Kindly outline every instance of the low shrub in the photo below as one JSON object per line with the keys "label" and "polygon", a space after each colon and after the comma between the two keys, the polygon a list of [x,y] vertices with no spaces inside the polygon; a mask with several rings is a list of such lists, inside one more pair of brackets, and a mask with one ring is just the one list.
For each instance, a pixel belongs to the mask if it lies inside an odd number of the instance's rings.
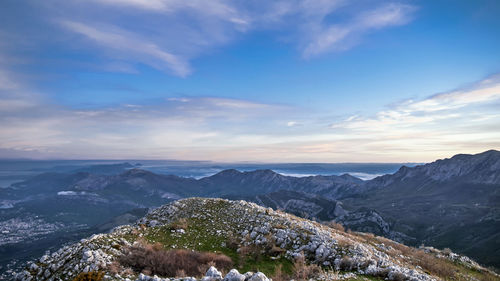
{"label": "low shrub", "polygon": [[323,271],[321,267],[315,264],[308,264],[306,263],[304,255],[300,255],[295,261],[293,265],[293,274],[294,280],[305,281],[303,280],[317,279],[322,275]]}
{"label": "low shrub", "polygon": [[339,265],[339,269],[343,271],[350,271],[354,268],[355,264],[355,263],[352,259],[347,257],[343,257],[340,261]]}
{"label": "low shrub", "polygon": [[95,272],[91,271],[93,272],[81,273],[72,280],[74,281],[99,281],[103,280],[104,273],[102,272]]}
{"label": "low shrub", "polygon": [[449,248],[444,248],[442,252],[446,255],[448,255],[452,254],[452,250]]}
{"label": "low shrub", "polygon": [[183,218],[180,219],[171,223],[170,225],[170,229],[173,230],[183,229],[187,229],[189,225],[187,219]]}
{"label": "low shrub", "polygon": [[235,250],[237,250],[240,244],[240,240],[235,236],[233,235],[229,235],[227,238],[226,242],[226,246],[230,249]]}
{"label": "low shrub", "polygon": [[390,271],[390,269],[388,268],[383,268],[381,269],[376,272],[375,272],[374,276],[376,277],[380,277],[384,279],[387,277]]}
{"label": "low shrub", "polygon": [[251,245],[246,245],[239,248],[238,253],[240,257],[240,260],[243,261],[247,259],[251,259],[257,261],[259,261],[262,257],[262,255],[263,249],[257,245],[253,244],[249,244]]}
{"label": "low shrub", "polygon": [[404,281],[408,280],[408,279],[403,273],[399,272],[395,272],[391,274],[391,280],[396,281]]}
{"label": "low shrub", "polygon": [[275,245],[273,245],[269,251],[268,251],[271,256],[278,256],[285,253],[286,251],[286,250],[279,247]]}
{"label": "low shrub", "polygon": [[121,266],[131,268],[136,272],[143,272],[149,275],[156,275],[172,277],[184,275],[185,276],[202,276],[211,264],[215,266],[220,270],[228,270],[233,267],[233,263],[229,256],[207,252],[200,252],[184,250],[165,250],[162,245],[156,244],[139,243],[139,245],[129,247],[125,252],[118,260]]}

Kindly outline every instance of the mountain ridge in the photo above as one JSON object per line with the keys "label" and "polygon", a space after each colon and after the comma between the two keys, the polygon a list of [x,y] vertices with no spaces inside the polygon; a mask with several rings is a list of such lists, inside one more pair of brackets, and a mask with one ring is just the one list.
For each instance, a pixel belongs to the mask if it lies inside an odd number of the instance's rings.
{"label": "mountain ridge", "polygon": [[[492,175],[500,174],[498,151],[488,151],[477,155],[460,155],[416,167],[405,167],[392,174],[365,181],[347,175],[295,177],[282,175],[267,169],[259,171],[242,172],[232,169],[199,179],[158,174],[140,169],[133,168],[116,175],[93,174],[88,172],[79,172],[74,174],[56,173],[41,174],[7,189],[0,189],[0,195],[3,199],[0,211],[5,219],[17,218],[28,223],[40,220],[42,230],[47,224],[59,225],[63,223],[69,226],[62,231],[73,231],[72,224],[92,226],[103,224],[133,209],[155,207],[177,199],[194,196],[219,197],[248,200],[268,207],[279,208],[308,218],[325,221],[334,220],[353,230],[373,232],[407,244],[417,246],[423,243],[443,248],[448,247],[459,253],[473,257],[483,264],[500,267],[500,240],[495,239],[500,228],[500,185],[494,183]],[[472,163],[460,173],[454,171],[452,180],[437,181],[428,176],[426,172],[437,168],[456,169],[464,161]],[[42,236],[32,235],[35,240]],[[13,232],[6,237],[15,236]]]}
{"label": "mountain ridge", "polygon": [[[313,278],[321,280],[336,280],[340,277],[345,280],[363,278],[384,278],[388,280],[438,280],[451,274],[459,280],[465,280],[471,277],[486,278],[497,278],[499,277],[466,257],[450,253],[446,253],[432,248],[412,249],[397,243],[360,233],[349,233],[284,213],[243,201],[232,201],[220,199],[189,198],[176,201],[153,210],[133,225],[119,227],[109,234],[100,234],[71,245],[66,246],[50,254],[46,254],[37,261],[29,263],[25,270],[15,275],[15,280],[70,280],[82,272],[102,272],[103,280],[169,280],[174,276],[151,277],[137,270],[127,270],[122,258],[132,247],[139,248],[146,243],[160,243],[162,251],[182,249],[220,253],[228,255],[239,269],[246,270],[264,271],[269,275],[274,273],[278,265],[289,267],[291,261],[303,259],[309,264],[322,266]],[[247,254],[246,250],[253,247],[261,254],[260,262],[249,264],[253,254]],[[253,281],[254,272],[245,277],[241,277],[240,281],[246,280]],[[221,281],[222,277],[201,280]],[[339,277],[338,270],[346,272]],[[259,281],[268,281],[263,275]],[[430,262],[423,263],[424,258]]]}

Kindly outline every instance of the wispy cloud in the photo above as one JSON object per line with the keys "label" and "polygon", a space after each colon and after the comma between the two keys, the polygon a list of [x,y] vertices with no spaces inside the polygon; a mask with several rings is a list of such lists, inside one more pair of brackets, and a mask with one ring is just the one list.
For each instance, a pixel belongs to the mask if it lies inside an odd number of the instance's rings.
{"label": "wispy cloud", "polygon": [[194,154],[187,151],[203,149],[211,150],[216,147],[236,145],[241,130],[253,123],[261,123],[272,118],[278,112],[287,113],[289,108],[283,105],[266,104],[237,99],[202,97],[176,98],[143,105],[132,104],[96,109],[77,109],[52,105],[37,94],[19,91],[15,93],[0,93],[0,149],[6,155],[24,155],[31,150],[33,156],[56,157],[76,157],[121,158],[140,156],[150,158],[160,157],[173,158],[178,157],[195,159]]}
{"label": "wispy cloud", "polygon": [[471,112],[467,110],[457,110],[466,107],[470,107],[493,101],[500,99],[500,76],[496,75],[465,88],[434,95],[421,100],[408,100],[395,105],[390,109],[378,112],[374,117],[350,116],[343,121],[332,124],[331,128],[344,128],[360,130],[368,130],[372,131],[383,130],[391,131],[391,127],[397,126],[402,127],[411,127],[417,124],[429,124],[440,120],[464,117],[464,114],[470,114]]}
{"label": "wispy cloud", "polygon": [[263,31],[270,32],[297,48],[300,56],[307,58],[315,57],[328,52],[348,50],[360,42],[360,38],[367,32],[407,23],[413,18],[416,7],[398,2],[388,3],[336,0],[291,0],[265,1],[261,0],[243,1],[219,0],[208,1],[198,0],[191,1],[175,0],[92,0],[92,2],[52,0],[26,4],[41,12],[30,20],[44,28],[51,36],[43,36],[38,29],[26,27],[23,33],[27,36],[19,36],[18,31],[7,28],[2,32],[5,36],[17,38],[17,46],[24,40],[22,44],[40,46],[44,44],[51,45],[58,40],[70,42],[63,47],[101,58],[91,62],[95,64],[101,63],[104,70],[111,71],[136,73],[138,68],[134,64],[144,64],[177,76],[185,77],[193,72],[195,68],[191,64],[193,60],[219,47],[228,45],[253,32]]}
{"label": "wispy cloud", "polygon": [[429,112],[456,109],[473,104],[494,100],[500,98],[500,75],[496,75],[482,81],[481,82],[466,88],[445,93],[437,94],[421,101],[408,101],[406,105],[408,111],[420,111]]}
{"label": "wispy cloud", "polygon": [[347,22],[328,25],[320,22],[312,25],[309,35],[309,41],[303,51],[303,55],[306,57],[316,56],[329,51],[335,51],[344,50],[350,48],[354,43],[353,41],[366,32],[390,26],[402,25],[410,21],[416,8],[413,6],[405,4],[391,3],[373,9],[368,11],[362,11]]}
{"label": "wispy cloud", "polygon": [[[133,57],[140,62],[151,65],[161,70],[170,69],[176,74],[180,76],[185,76],[189,74],[191,70],[187,62],[182,58],[163,50],[157,45],[142,38],[136,38],[136,35],[127,32],[116,27],[109,31],[105,26],[99,28],[78,22],[70,21],[61,21],[61,25],[74,32],[81,34],[100,45],[112,49],[111,55],[119,55],[120,58],[127,57]],[[118,51],[118,54],[112,53]]]}
{"label": "wispy cloud", "polygon": [[467,87],[432,96],[419,100],[402,102],[372,116],[365,116],[360,114],[348,116],[328,127],[322,121],[327,113],[323,112],[312,115],[297,108],[279,104],[260,103],[246,100],[211,97],[176,97],[148,104],[127,104],[105,108],[79,109],[54,105],[37,94],[19,90],[8,93],[2,92],[0,106],[0,152],[4,155],[25,155],[29,152],[34,156],[76,158],[151,158],[206,159],[222,161],[302,161],[325,162],[352,161],[428,161],[440,157],[446,157],[458,152],[479,152],[483,150],[500,147],[500,116],[498,112],[500,101],[500,79],[494,76]]}
{"label": "wispy cloud", "polygon": [[[414,161],[427,161],[433,159],[428,155],[449,156],[457,151],[470,152],[479,152],[483,150],[494,148],[500,148],[500,133],[498,109],[500,102],[500,77],[497,75],[463,88],[444,93],[436,94],[420,100],[409,100],[393,105],[389,109],[378,112],[373,116],[353,115],[329,125],[331,130],[349,138],[357,139],[356,153],[381,154],[376,157],[387,157],[387,159],[398,159],[398,155],[405,155]],[[320,142],[320,145],[327,145],[331,142]]]}
{"label": "wispy cloud", "polygon": [[94,0],[94,2],[111,5],[126,6],[147,10],[156,13],[165,13],[170,14],[182,11],[194,12],[204,17],[215,17],[221,20],[230,22],[235,24],[242,25],[247,24],[247,20],[242,16],[231,1],[217,0],[208,1],[200,0],[185,1],[181,0],[121,0]]}

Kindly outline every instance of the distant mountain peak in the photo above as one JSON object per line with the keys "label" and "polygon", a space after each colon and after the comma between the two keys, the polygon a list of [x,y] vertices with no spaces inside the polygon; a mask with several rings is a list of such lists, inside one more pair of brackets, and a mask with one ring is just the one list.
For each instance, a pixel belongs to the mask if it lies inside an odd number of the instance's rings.
{"label": "distant mountain peak", "polygon": [[362,182],[363,180],[359,178],[348,173],[345,173],[339,176],[339,177],[343,179],[355,182]]}
{"label": "distant mountain peak", "polygon": [[257,170],[245,172],[245,174],[256,176],[267,176],[280,175],[280,174],[270,169],[259,169]]}
{"label": "distant mountain peak", "polygon": [[235,169],[225,169],[213,175],[212,177],[215,176],[219,177],[222,176],[233,176],[242,174],[243,173]]}
{"label": "distant mountain peak", "polygon": [[134,176],[151,175],[155,175],[155,174],[149,171],[138,168],[133,168],[126,171],[121,175],[124,176]]}

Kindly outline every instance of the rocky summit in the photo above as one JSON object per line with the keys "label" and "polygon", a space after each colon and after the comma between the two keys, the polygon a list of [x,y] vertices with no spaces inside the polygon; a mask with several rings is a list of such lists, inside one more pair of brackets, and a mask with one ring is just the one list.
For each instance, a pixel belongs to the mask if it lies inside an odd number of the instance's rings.
{"label": "rocky summit", "polygon": [[[189,198],[173,202],[153,210],[135,224],[117,227],[111,233],[95,235],[72,245],[68,245],[52,253],[48,253],[38,260],[28,263],[25,269],[12,277],[16,280],[182,280],[224,281],[311,280],[440,280],[444,279],[461,280],[500,280],[498,275],[480,266],[469,258],[455,254],[448,250],[442,251],[430,247],[412,248],[372,234],[344,231],[338,224],[326,225],[244,201],[233,201],[221,199]],[[169,269],[176,261],[182,269],[168,275]],[[190,277],[190,272],[204,272]],[[190,265],[194,261],[200,264]]]}

